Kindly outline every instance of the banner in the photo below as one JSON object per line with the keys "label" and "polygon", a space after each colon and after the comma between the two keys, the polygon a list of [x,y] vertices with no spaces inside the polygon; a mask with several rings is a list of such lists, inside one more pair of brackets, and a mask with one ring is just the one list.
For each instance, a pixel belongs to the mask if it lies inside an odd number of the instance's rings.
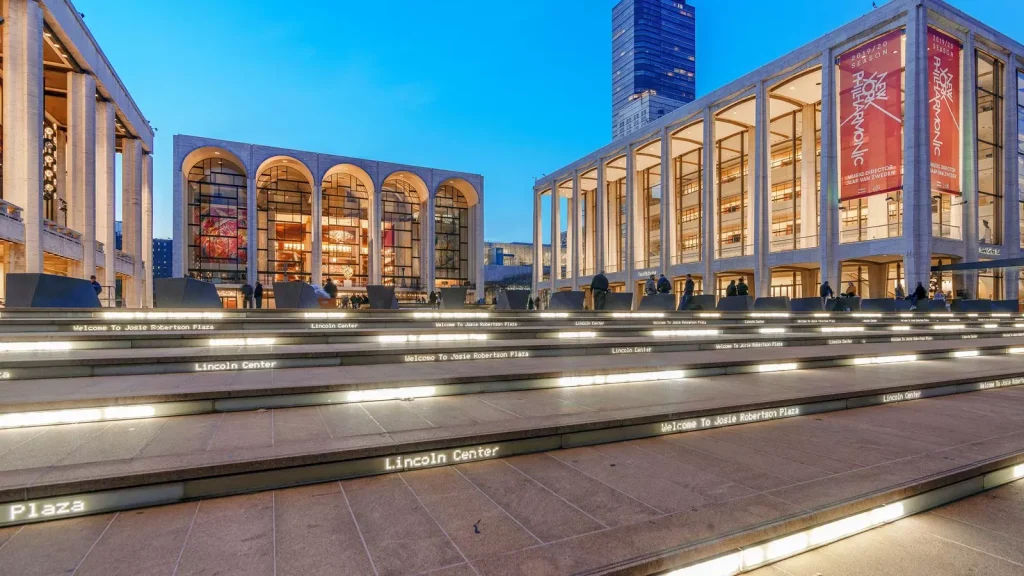
{"label": "banner", "polygon": [[903,118],[901,98],[902,30],[893,30],[839,56],[839,97],[841,190],[840,199],[847,200],[894,191],[902,188],[902,134]]}
{"label": "banner", "polygon": [[928,54],[930,93],[929,98],[929,128],[931,185],[933,190],[957,194],[961,192],[960,178],[961,162],[960,152],[961,132],[960,122],[961,110],[961,45],[959,41],[937,30],[928,28]]}

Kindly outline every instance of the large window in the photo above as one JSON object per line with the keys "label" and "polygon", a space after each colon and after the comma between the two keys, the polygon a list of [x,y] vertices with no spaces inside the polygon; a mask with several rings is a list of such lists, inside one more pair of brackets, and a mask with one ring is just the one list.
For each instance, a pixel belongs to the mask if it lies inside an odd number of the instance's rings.
{"label": "large window", "polygon": [[606,183],[607,189],[606,197],[608,205],[609,231],[613,236],[609,245],[609,252],[605,262],[606,272],[611,273],[625,270],[626,264],[625,244],[626,230],[626,201],[625,178]]}
{"label": "large window", "polygon": [[[1017,187],[1018,201],[1020,205],[1020,218],[1019,218],[1021,229],[1024,230],[1024,70],[1017,70],[1017,146],[1018,180]],[[1020,246],[1024,249],[1024,233],[1022,233],[1020,239]]]}
{"label": "large window", "polygon": [[677,230],[676,246],[674,263],[696,262],[701,260],[703,212],[703,148],[699,147],[674,159],[676,185],[675,203]]}
{"label": "large window", "polygon": [[246,178],[242,169],[229,161],[221,159],[208,159],[195,164],[188,173],[188,207],[189,211],[188,232],[187,272],[190,276],[213,282],[246,283],[247,247]]}
{"label": "large window", "polygon": [[644,229],[641,235],[644,245],[638,250],[639,256],[636,261],[636,266],[641,268],[658,266],[660,262],[661,240],[661,169],[659,164],[646,169],[639,172],[642,194],[641,206]]}
{"label": "large window", "polygon": [[334,173],[325,178],[322,185],[322,259],[321,266],[324,279],[331,278],[342,288],[367,286],[368,276],[369,246],[369,193],[364,184],[355,176],[343,173]]}
{"label": "large window", "polygon": [[751,219],[748,213],[751,204],[750,199],[748,176],[749,165],[747,139],[748,132],[744,131],[718,142],[718,221],[716,229],[718,241],[718,258],[725,258],[748,255],[753,253],[750,230]]}
{"label": "large window", "polygon": [[443,287],[464,285],[469,279],[468,265],[469,243],[469,211],[467,202],[461,191],[450,185],[442,185],[438,190],[435,201],[435,262],[436,277],[438,285]]}
{"label": "large window", "polygon": [[979,50],[977,54],[977,122],[978,139],[977,146],[978,170],[978,241],[983,244],[999,244],[1002,240],[1002,200],[1003,194],[1001,178],[1002,135],[1001,62]]}
{"label": "large window", "polygon": [[[771,151],[769,170],[771,187],[770,193],[771,217],[771,251],[797,250],[802,234],[800,228],[802,191],[801,186],[802,138],[803,132],[802,111],[798,110],[773,120],[770,127]],[[780,289],[780,293],[790,289]]]}
{"label": "large window", "polygon": [[395,178],[385,182],[382,188],[381,244],[382,270],[382,281],[384,285],[400,288],[418,289],[420,285],[420,195],[414,187],[404,180]]}
{"label": "large window", "polygon": [[582,211],[581,215],[582,229],[582,244],[581,261],[578,266],[583,276],[595,275],[596,240],[597,196],[596,189],[581,191]]}
{"label": "large window", "polygon": [[264,171],[259,177],[257,183],[258,226],[258,277],[265,285],[276,281],[310,281],[312,268],[312,202],[311,185],[299,171],[287,166],[275,166]]}

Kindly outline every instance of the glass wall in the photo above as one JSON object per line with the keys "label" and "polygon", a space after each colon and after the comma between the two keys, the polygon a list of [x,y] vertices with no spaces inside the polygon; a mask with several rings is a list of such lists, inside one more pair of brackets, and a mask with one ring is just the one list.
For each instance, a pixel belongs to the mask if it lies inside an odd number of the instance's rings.
{"label": "glass wall", "polygon": [[596,242],[595,238],[597,217],[597,196],[596,189],[582,190],[580,195],[582,232],[581,261],[579,265],[580,275],[587,276],[595,274]]}
{"label": "glass wall", "polygon": [[469,209],[465,196],[454,186],[445,184],[439,188],[435,200],[435,277],[439,287],[463,286],[469,279],[468,261],[469,251]]}
{"label": "glass wall", "polygon": [[364,184],[355,176],[343,173],[336,173],[326,177],[322,184],[322,273],[324,280],[331,278],[342,288],[367,286],[369,272],[369,215],[370,195]]}
{"label": "glass wall", "polygon": [[702,216],[703,206],[703,147],[694,150],[676,157],[674,171],[676,183],[675,205],[677,225],[677,243],[674,263],[685,263],[701,261]]}
{"label": "glass wall", "polygon": [[608,232],[611,236],[605,262],[606,273],[624,271],[626,266],[625,254],[626,218],[626,204],[625,177],[607,183],[606,200],[608,204],[607,211],[609,222]]}
{"label": "glass wall", "polygon": [[[1018,69],[1017,74],[1017,146],[1018,180],[1017,187],[1018,199],[1020,207],[1020,215],[1019,220],[1022,231],[1024,231],[1024,71]],[[1024,248],[1024,232],[1020,236],[1020,247]]]}
{"label": "glass wall", "polygon": [[194,165],[188,173],[188,201],[189,219],[188,224],[187,275],[211,282],[246,283],[247,255],[247,223],[246,176],[241,168],[229,161],[221,159],[206,159]]}
{"label": "glass wall", "polygon": [[311,241],[312,223],[312,197],[310,184],[298,170],[285,166],[275,166],[264,171],[257,180],[258,238],[258,276],[261,282],[268,285],[275,281],[310,281],[312,268],[312,245]]}
{"label": "glass wall", "polygon": [[977,124],[978,138],[977,147],[978,169],[978,232],[979,242],[983,244],[999,244],[1002,240],[1002,198],[1003,194],[1001,178],[1002,134],[1002,108],[1001,85],[1002,71],[1000,62],[987,54],[977,51]]}
{"label": "glass wall", "polygon": [[868,298],[872,297],[869,290],[869,266],[865,264],[844,264],[841,269],[842,275],[841,286],[833,287],[834,292],[846,294],[852,289],[856,295],[862,298]]}
{"label": "glass wall", "polygon": [[643,246],[638,247],[635,265],[639,268],[654,267],[660,265],[661,237],[661,170],[659,164],[638,172],[641,194],[642,221],[644,228],[642,235]]}
{"label": "glass wall", "polygon": [[801,187],[802,140],[803,130],[802,111],[798,110],[773,120],[770,127],[771,153],[769,169],[771,190],[771,232],[770,251],[794,250],[800,247],[799,240],[803,235],[800,229],[802,192]]}
{"label": "glass wall", "polygon": [[381,222],[381,233],[382,283],[387,286],[418,289],[420,285],[420,194],[412,185],[401,179],[393,178],[386,181],[382,187],[381,202],[382,209]]}
{"label": "glass wall", "polygon": [[753,252],[752,235],[748,229],[752,223],[749,221],[748,208],[751,201],[747,176],[749,167],[748,130],[718,141],[718,174],[717,237],[718,241],[717,258],[725,258],[748,255]]}

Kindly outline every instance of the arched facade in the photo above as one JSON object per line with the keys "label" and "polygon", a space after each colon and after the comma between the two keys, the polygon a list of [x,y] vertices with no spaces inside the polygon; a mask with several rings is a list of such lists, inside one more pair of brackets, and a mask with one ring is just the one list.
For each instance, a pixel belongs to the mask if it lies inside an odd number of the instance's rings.
{"label": "arched facade", "polygon": [[182,168],[186,178],[186,275],[217,283],[243,283],[247,281],[248,235],[249,222],[247,204],[246,172],[240,159],[225,150],[203,148],[188,156]]}
{"label": "arched facade", "polygon": [[462,179],[448,179],[439,185],[434,197],[434,262],[435,284],[439,287],[462,286],[471,281],[471,263],[473,256],[470,249],[472,233],[471,207],[476,204],[477,197],[475,191],[469,183]]}
{"label": "arched facade", "polygon": [[422,286],[421,267],[421,238],[423,234],[421,227],[423,203],[428,197],[427,187],[419,177],[409,172],[396,172],[385,179],[381,187],[380,210],[381,281],[383,285],[404,288],[418,289]]}
{"label": "arched facade", "polygon": [[258,174],[256,184],[257,224],[257,265],[258,279],[265,284],[271,284],[275,281],[300,281],[309,282],[312,278],[313,230],[311,174],[301,163],[293,159],[272,159],[265,162]]}
{"label": "arched facade", "polygon": [[372,181],[366,172],[354,165],[340,165],[329,170],[321,183],[321,273],[324,281],[330,277],[341,289],[366,287],[370,278],[370,257],[371,213],[374,195]]}

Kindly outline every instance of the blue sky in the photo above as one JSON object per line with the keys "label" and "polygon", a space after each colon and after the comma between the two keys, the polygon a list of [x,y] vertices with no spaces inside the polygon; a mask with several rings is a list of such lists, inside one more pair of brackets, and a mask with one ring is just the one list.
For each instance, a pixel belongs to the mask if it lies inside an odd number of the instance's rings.
{"label": "blue sky", "polygon": [[[285,3],[278,0],[73,0],[131,94],[157,131],[155,161],[155,236],[171,237],[172,135],[179,133],[481,173],[485,178],[487,240],[530,241],[532,236],[531,188],[535,180],[610,141],[610,10],[617,0],[517,0],[509,3],[478,0],[305,0]],[[697,12],[697,93],[704,94],[871,10],[871,0],[765,2],[758,0],[690,0]],[[955,0],[951,3],[1017,40],[1024,40],[1024,19],[1019,19],[1019,0]]]}

